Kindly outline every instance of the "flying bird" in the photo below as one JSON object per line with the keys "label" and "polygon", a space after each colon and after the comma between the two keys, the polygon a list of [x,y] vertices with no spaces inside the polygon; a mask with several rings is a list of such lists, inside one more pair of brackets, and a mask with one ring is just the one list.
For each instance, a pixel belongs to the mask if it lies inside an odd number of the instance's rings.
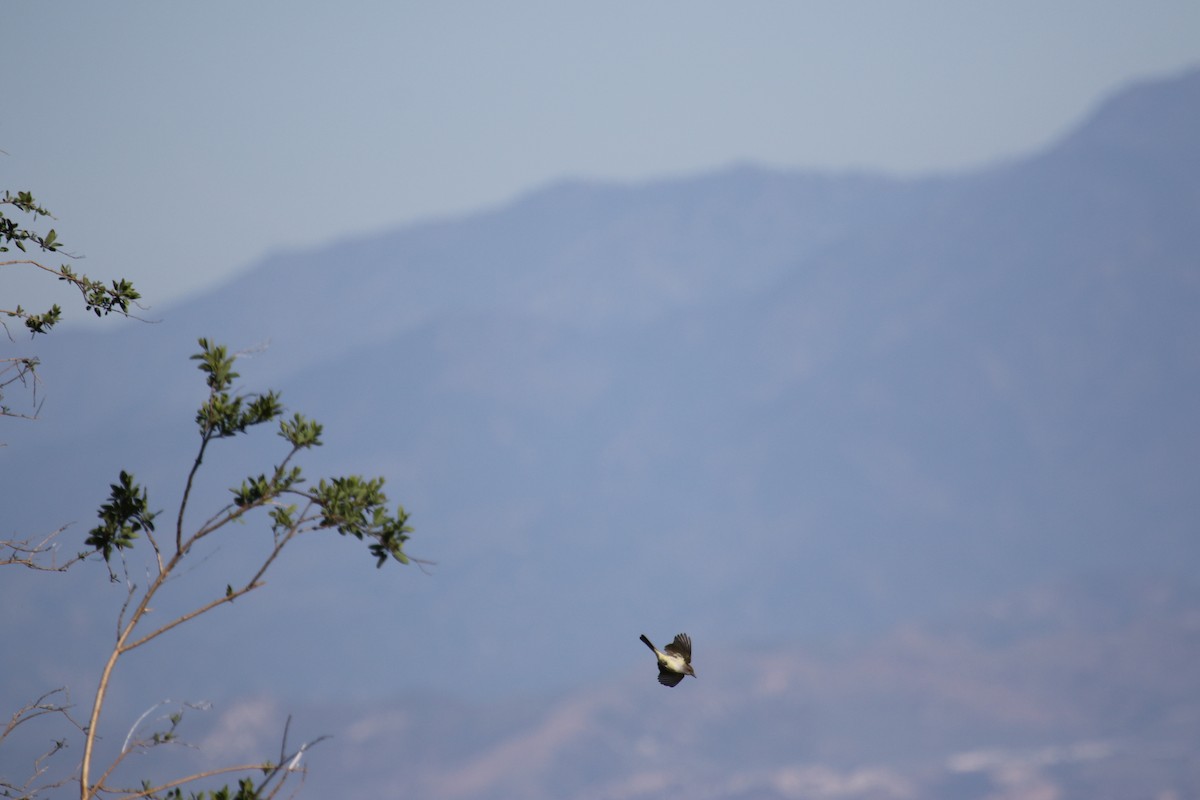
{"label": "flying bird", "polygon": [[658,681],[665,686],[674,687],[682,681],[685,675],[696,677],[691,662],[692,643],[689,636],[683,632],[676,636],[672,642],[664,647],[663,651],[659,651],[644,634],[639,637],[656,655],[659,672]]}

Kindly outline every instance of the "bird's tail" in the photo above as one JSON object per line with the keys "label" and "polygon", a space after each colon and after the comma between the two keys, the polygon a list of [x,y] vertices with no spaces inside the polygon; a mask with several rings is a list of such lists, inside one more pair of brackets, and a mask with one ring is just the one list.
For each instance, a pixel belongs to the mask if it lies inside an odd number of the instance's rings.
{"label": "bird's tail", "polygon": [[657,653],[658,651],[648,638],[644,634],[640,636],[640,640],[644,643],[653,651]]}

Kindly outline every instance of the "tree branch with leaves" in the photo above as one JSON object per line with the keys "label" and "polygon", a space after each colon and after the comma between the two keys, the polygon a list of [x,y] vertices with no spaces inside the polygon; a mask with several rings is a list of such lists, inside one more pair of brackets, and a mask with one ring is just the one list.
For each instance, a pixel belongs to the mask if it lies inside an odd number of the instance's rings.
{"label": "tree branch with leaves", "polygon": [[[58,280],[73,285],[82,295],[86,310],[100,317],[114,312],[127,317],[133,316],[132,308],[138,307],[139,293],[128,280],[120,279],[106,283],[75,272],[67,263],[52,268],[33,257],[0,261],[0,267],[31,267],[54,275]],[[43,217],[53,219],[53,215],[36,201],[29,191],[18,191],[15,195],[6,190],[0,200],[0,253],[11,252],[13,248],[23,253],[59,254],[75,258],[64,251],[55,229],[40,233],[9,215],[14,209],[35,221]],[[0,358],[0,416],[32,416],[36,416],[37,358],[26,356]],[[62,318],[62,308],[56,303],[44,312],[31,312],[18,304],[10,308],[0,308],[0,317],[20,320],[31,335],[47,334]],[[35,409],[32,415],[15,412],[3,403],[4,391],[16,382],[31,388]],[[0,321],[11,339],[7,324]]]}
{"label": "tree branch with leaves", "polygon": [[[236,391],[235,355],[202,338],[194,358],[205,375],[209,394],[195,415],[200,442],[185,484],[171,539],[161,540],[148,490],[130,473],[122,470],[98,512],[99,523],[87,534],[85,556],[102,558],[113,581],[120,569],[128,594],[118,615],[116,639],[102,668],[83,734],[82,759],[77,774],[81,800],[104,798],[182,798],[182,787],[216,774],[258,772],[263,776],[257,781],[245,776],[231,795],[228,788],[209,794],[210,798],[235,797],[244,800],[273,797],[293,773],[302,772],[300,757],[315,741],[287,753],[286,730],[279,761],[241,765],[179,778],[158,785],[119,786],[116,773],[130,754],[175,741],[179,718],[172,714],[170,727],[146,737],[133,736],[141,720],[133,726],[121,750],[105,765],[97,766],[97,748],[105,703],[121,658],[187,623],[264,586],[264,577],[284,549],[302,535],[327,530],[365,542],[378,568],[391,560],[405,565],[411,561],[403,549],[411,531],[404,507],[389,508],[382,478],[366,479],[357,475],[323,478],[310,485],[296,462],[305,451],[321,445],[322,425],[299,414],[285,417],[279,393],[247,394]],[[225,531],[230,525],[260,519],[270,536],[265,554],[251,560],[245,574],[194,607],[159,623],[149,613],[200,543]],[[194,483],[208,449],[218,441],[237,437],[268,423],[277,423],[277,434],[286,444],[283,457],[271,470],[249,476],[230,489],[230,500],[197,525],[187,525]],[[138,541],[144,539],[150,550],[144,589],[133,582],[128,561]],[[29,566],[30,557],[8,562]]]}

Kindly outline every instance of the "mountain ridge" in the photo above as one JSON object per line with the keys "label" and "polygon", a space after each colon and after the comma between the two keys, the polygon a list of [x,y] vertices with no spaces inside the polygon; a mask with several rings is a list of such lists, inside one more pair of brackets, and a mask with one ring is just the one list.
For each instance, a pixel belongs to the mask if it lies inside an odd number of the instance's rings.
{"label": "mountain ridge", "polygon": [[[199,634],[199,643],[219,649],[224,637],[252,639],[265,620],[300,614],[331,644],[312,656],[318,678],[297,678],[281,692],[340,692],[337,652],[355,652],[364,623],[347,624],[340,608],[405,608],[412,628],[405,639],[375,641],[358,692],[388,679],[387,662],[404,662],[410,684],[486,694],[562,687],[573,678],[530,663],[530,654],[564,645],[596,665],[615,665],[606,642],[631,619],[720,641],[781,636],[803,641],[851,630],[866,636],[1019,586],[1126,565],[1171,573],[1187,562],[1198,508],[1187,466],[1200,438],[1187,403],[1200,379],[1193,308],[1197,306],[1194,145],[1172,136],[1182,168],[1162,184],[1159,161],[1088,149],[1087,125],[1194,126],[1200,73],[1188,72],[1145,103],[1122,100],[1040,154],[964,175],[917,179],[794,175],[743,167],[695,178],[617,187],[562,183],[497,209],[268,259],[230,284],[163,313],[163,323],[97,334],[55,334],[44,345],[48,398],[42,422],[10,435],[6,455],[27,460],[5,489],[10,527],[26,530],[75,518],[82,529],[119,467],[153,480],[164,508],[180,488],[202,384],[186,359],[198,334],[241,347],[271,341],[241,365],[247,388],[280,387],[286,403],[326,423],[330,445],[315,455],[315,471],[351,470],[388,475],[391,494],[414,512],[413,552],[440,562],[435,577],[358,578],[368,559],[324,541],[286,567],[277,594]],[[271,436],[212,466],[274,463]],[[237,472],[213,475],[201,497],[219,499]],[[663,604],[654,590],[664,574],[678,580],[674,602]],[[218,691],[218,681],[197,665],[180,674]],[[462,648],[490,665],[486,676],[473,674]],[[80,487],[64,499],[55,486]]]}

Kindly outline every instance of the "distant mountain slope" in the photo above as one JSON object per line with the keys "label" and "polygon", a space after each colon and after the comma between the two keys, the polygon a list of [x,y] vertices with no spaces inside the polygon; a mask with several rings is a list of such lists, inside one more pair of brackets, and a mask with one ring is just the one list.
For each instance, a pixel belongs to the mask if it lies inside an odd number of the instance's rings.
{"label": "distant mountain slope", "polygon": [[[41,530],[75,519],[79,537],[119,467],[150,479],[163,508],[181,487],[201,384],[187,358],[199,334],[242,347],[271,342],[241,369],[248,388],[280,387],[289,405],[326,422],[329,443],[312,469],[379,472],[415,515],[414,552],[439,562],[434,575],[369,573],[368,558],[334,541],[299,550],[262,597],[206,628],[175,672],[137,673],[145,690],[178,696],[180,683],[209,696],[237,685],[295,696],[373,695],[394,685],[487,695],[566,688],[589,678],[544,656],[565,649],[599,675],[623,667],[629,628],[686,629],[712,643],[873,634],[1038,582],[1111,569],[1186,571],[1197,555],[1200,352],[1200,177],[1194,133],[1200,125],[1200,71],[1125,91],[1049,151],[974,173],[910,181],[734,168],[711,175],[631,186],[561,183],[501,208],[273,257],[219,290],[162,313],[161,324],[47,340],[44,421],[6,430],[5,524],[11,530]],[[77,675],[108,630],[76,620],[70,652],[32,614],[4,622],[54,674]],[[235,674],[216,655],[231,642],[254,640],[281,620],[302,620],[313,641],[289,645],[311,670],[253,669],[282,656],[267,646]],[[22,576],[0,585],[0,600],[48,609],[118,602],[102,585],[63,599],[60,586]],[[263,443],[212,456],[201,498],[221,499],[224,487],[276,457],[271,435]]]}
{"label": "distant mountain slope", "polygon": [[[557,696],[467,704],[446,696],[381,697],[370,702],[295,708],[298,736],[333,735],[310,753],[307,795],[370,798],[396,794],[465,800],[578,797],[612,800],[674,796],[729,800],[736,798],[902,798],[1055,797],[1061,800],[1192,795],[1200,791],[1200,759],[1193,748],[1200,731],[1200,636],[1198,584],[1116,579],[1038,587],[980,608],[964,609],[949,626],[908,626],[872,642],[845,642],[818,649],[771,645],[734,649],[696,646],[698,677],[669,692],[655,682],[654,662],[645,659],[618,676],[597,680]],[[255,745],[265,753],[275,748],[282,710],[276,700],[246,697],[190,721],[189,734],[216,761]]]}

